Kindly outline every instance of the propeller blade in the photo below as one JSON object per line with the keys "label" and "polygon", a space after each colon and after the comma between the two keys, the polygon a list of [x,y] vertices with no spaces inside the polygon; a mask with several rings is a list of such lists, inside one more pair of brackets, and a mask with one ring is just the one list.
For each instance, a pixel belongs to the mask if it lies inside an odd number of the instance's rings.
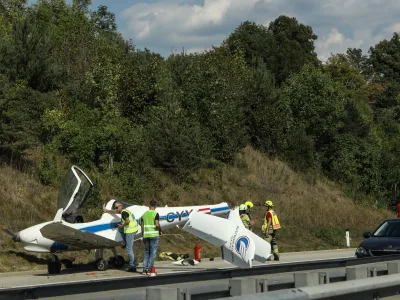
{"label": "propeller blade", "polygon": [[17,233],[15,233],[8,229],[1,226],[0,227],[5,233],[6,233],[11,236],[14,242],[18,242],[20,241],[19,234]]}
{"label": "propeller blade", "polygon": [[9,235],[13,237],[17,235],[8,229],[7,228],[3,228],[3,231],[7,233]]}

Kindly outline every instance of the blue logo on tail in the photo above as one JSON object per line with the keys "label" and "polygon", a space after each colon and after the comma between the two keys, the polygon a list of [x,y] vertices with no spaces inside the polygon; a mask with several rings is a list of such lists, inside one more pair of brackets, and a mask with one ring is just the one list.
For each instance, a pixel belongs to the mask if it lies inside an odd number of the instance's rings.
{"label": "blue logo on tail", "polygon": [[250,242],[249,238],[246,236],[242,236],[238,238],[235,245],[235,249],[238,254],[242,254],[248,249]]}

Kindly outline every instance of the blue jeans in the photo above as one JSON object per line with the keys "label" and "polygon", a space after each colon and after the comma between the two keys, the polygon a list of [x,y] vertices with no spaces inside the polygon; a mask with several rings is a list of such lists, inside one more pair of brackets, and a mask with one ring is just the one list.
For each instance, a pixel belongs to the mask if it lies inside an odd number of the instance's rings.
{"label": "blue jeans", "polygon": [[129,263],[128,267],[131,268],[136,267],[134,261],[134,250],[133,252],[134,246],[134,238],[136,234],[136,232],[134,233],[123,234],[124,240],[126,244],[126,251],[129,257]]}
{"label": "blue jeans", "polygon": [[145,252],[143,266],[143,271],[147,271],[149,272],[154,263],[158,248],[159,236],[155,237],[149,238],[144,238],[143,240],[145,247]]}

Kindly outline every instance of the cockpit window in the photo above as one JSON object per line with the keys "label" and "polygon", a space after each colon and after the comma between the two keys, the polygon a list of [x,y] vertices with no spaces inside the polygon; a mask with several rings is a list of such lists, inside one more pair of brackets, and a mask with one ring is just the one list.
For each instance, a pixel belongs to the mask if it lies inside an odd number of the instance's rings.
{"label": "cockpit window", "polygon": [[64,215],[74,214],[80,207],[87,197],[93,185],[89,178],[77,167],[73,166],[66,175],[63,180],[59,191],[58,200],[58,208],[64,208]]}

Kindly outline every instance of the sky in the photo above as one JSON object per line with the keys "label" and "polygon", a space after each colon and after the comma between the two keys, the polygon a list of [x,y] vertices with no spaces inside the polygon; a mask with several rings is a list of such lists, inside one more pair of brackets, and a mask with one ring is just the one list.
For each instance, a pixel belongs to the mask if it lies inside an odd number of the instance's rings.
{"label": "sky", "polygon": [[92,0],[92,11],[100,5],[106,5],[111,12],[115,13],[118,29],[125,39],[131,39],[137,48],[142,49],[147,48],[164,56],[168,56],[171,52],[184,50],[190,53],[202,51],[221,44],[241,23],[248,20],[267,26],[272,21],[281,15],[285,15],[296,18],[300,23],[311,26],[318,37],[315,43],[316,51],[320,59],[325,60],[333,53],[344,53],[347,48],[361,48],[366,55],[369,49],[383,39],[391,39],[393,32],[400,32],[400,1],[396,0],[145,0]]}

